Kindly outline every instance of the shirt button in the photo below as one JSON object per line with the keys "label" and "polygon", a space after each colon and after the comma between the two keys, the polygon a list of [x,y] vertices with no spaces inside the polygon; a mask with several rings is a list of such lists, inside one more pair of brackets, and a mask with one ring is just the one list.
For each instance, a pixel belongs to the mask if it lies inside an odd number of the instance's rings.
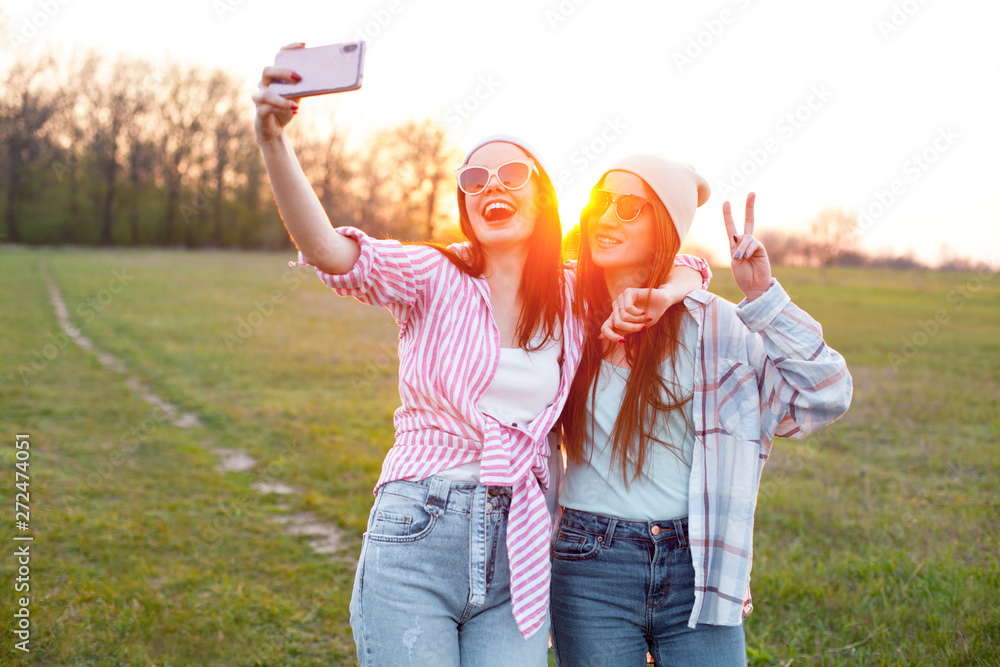
{"label": "shirt button", "polygon": [[651,529],[650,533],[654,536],[656,536],[660,534],[661,530],[662,529],[658,526],[654,525]]}

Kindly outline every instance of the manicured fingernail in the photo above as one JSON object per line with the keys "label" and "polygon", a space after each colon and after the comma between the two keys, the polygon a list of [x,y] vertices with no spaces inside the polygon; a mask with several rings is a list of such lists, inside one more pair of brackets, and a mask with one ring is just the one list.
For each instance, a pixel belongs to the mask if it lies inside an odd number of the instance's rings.
{"label": "manicured fingernail", "polygon": [[625,339],[624,338],[620,338],[622,339],[619,339],[619,343],[625,343]]}
{"label": "manicured fingernail", "polygon": [[296,73],[292,73],[290,78],[295,82],[299,82],[301,81],[301,77],[300,75]]}
{"label": "manicured fingernail", "polygon": [[299,109],[299,105],[293,103],[290,107],[293,112],[298,110]]}
{"label": "manicured fingernail", "polygon": [[654,318],[650,317],[647,317],[647,320],[648,322],[652,322]]}

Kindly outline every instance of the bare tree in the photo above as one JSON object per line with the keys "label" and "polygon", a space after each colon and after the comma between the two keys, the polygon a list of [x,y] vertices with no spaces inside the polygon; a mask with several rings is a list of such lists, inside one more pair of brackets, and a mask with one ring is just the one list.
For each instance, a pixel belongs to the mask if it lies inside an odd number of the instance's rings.
{"label": "bare tree", "polygon": [[89,169],[94,161],[90,149],[94,146],[95,126],[94,101],[89,93],[90,88],[104,64],[104,58],[97,52],[92,50],[85,52],[74,51],[70,56],[58,58],[68,66],[60,70],[61,78],[55,83],[66,96],[66,104],[57,116],[51,129],[52,140],[57,152],[53,166],[53,172],[59,184],[65,183],[67,188],[66,209],[58,211],[57,216],[62,220],[57,240],[73,243],[86,239],[91,236],[88,222],[90,218],[89,211],[85,210],[82,196],[90,189]]}
{"label": "bare tree", "polygon": [[810,246],[816,259],[821,267],[825,267],[836,263],[837,259],[844,253],[850,250],[854,250],[857,244],[856,232],[858,224],[858,218],[856,212],[840,208],[828,208],[821,211],[810,224]]}
{"label": "bare tree", "polygon": [[29,176],[32,170],[39,171],[40,161],[47,153],[51,155],[54,147],[48,132],[49,126],[66,104],[66,95],[59,88],[48,84],[54,77],[57,61],[49,55],[34,60],[22,59],[15,61],[0,84],[0,144],[3,148],[2,160],[4,169],[3,185],[6,203],[5,218],[7,240],[16,243],[22,240],[20,217],[23,206],[40,192],[41,178]]}
{"label": "bare tree", "polygon": [[[159,128],[160,155],[163,162],[160,166],[166,190],[166,198],[162,236],[162,242],[168,245],[177,242],[175,226],[185,183],[189,182],[195,174],[189,174],[189,168],[196,165],[196,148],[201,148],[204,126],[205,94],[204,75],[196,68],[184,68],[175,64],[167,70],[157,103],[161,120]],[[185,241],[191,241],[190,230],[185,230]]]}
{"label": "bare tree", "polygon": [[366,147],[355,160],[355,170],[356,176],[353,192],[358,210],[356,225],[370,234],[395,235],[395,207],[389,187],[392,166],[391,154],[393,138],[385,131],[374,134],[366,143]]}
{"label": "bare tree", "polygon": [[[237,81],[221,70],[215,70],[206,83],[206,100],[210,112],[206,118],[206,139],[211,142],[210,168],[211,192],[211,221],[209,239],[214,246],[225,245],[223,215],[223,206],[227,192],[232,189],[234,182],[233,172],[235,156],[239,146],[252,140],[251,132],[252,128],[247,118],[249,107]],[[209,193],[207,189],[202,191],[202,196],[207,197]]]}
{"label": "bare tree", "polygon": [[[98,221],[101,245],[112,245],[114,232],[116,200],[119,194],[119,180],[127,151],[135,139],[142,116],[150,111],[152,100],[145,82],[152,69],[150,63],[130,58],[120,57],[97,77],[91,79],[86,93],[92,102],[94,137],[93,150],[103,188]],[[137,171],[133,161],[131,172]]]}
{"label": "bare tree", "polygon": [[809,241],[794,232],[777,229],[767,229],[759,232],[758,237],[766,249],[769,259],[773,265],[790,266],[806,266],[810,264],[815,253]]}
{"label": "bare tree", "polygon": [[292,127],[291,137],[296,147],[296,152],[303,170],[314,189],[333,226],[357,225],[358,213],[355,198],[351,192],[351,184],[356,175],[355,159],[349,154],[342,136],[334,129],[325,136],[312,124],[296,122]]}
{"label": "bare tree", "polygon": [[445,128],[438,123],[429,120],[407,122],[389,131],[389,136],[395,149],[392,153],[400,168],[393,173],[394,189],[398,191],[400,219],[408,222],[409,230],[401,230],[425,239],[433,237],[437,226],[446,221],[441,202],[451,191],[453,171],[460,161],[458,150],[448,140]]}

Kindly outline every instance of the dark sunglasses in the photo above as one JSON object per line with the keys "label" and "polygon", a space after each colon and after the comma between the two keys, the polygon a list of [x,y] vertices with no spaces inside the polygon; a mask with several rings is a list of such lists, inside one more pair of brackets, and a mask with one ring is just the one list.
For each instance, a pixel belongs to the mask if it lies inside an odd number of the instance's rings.
{"label": "dark sunglasses", "polygon": [[455,171],[459,188],[468,195],[475,195],[484,191],[492,177],[496,176],[498,182],[507,190],[516,190],[526,186],[536,168],[534,162],[529,160],[514,160],[502,164],[493,169],[482,166],[472,165],[464,166]]}
{"label": "dark sunglasses", "polygon": [[593,190],[588,208],[591,216],[597,218],[603,215],[610,205],[614,204],[614,209],[617,216],[622,222],[628,222],[636,219],[642,210],[649,203],[646,199],[632,194],[622,193],[616,193],[600,189]]}

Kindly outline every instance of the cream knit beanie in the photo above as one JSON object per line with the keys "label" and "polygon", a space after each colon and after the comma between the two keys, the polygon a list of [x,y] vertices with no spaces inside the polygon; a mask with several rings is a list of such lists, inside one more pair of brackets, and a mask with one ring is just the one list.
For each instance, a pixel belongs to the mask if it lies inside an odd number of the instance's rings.
{"label": "cream knit beanie", "polygon": [[694,170],[691,166],[671,161],[657,155],[647,154],[638,154],[623,158],[614,164],[608,171],[623,171],[631,173],[642,178],[661,200],[669,213],[681,241],[685,238],[693,222],[696,209],[707,201],[710,195],[710,187],[706,180]]}
{"label": "cream knit beanie", "polygon": [[466,155],[462,165],[466,165],[474,152],[489,143],[500,142],[512,144],[521,148],[534,160],[540,169],[543,168],[538,156],[537,150],[521,139],[512,135],[502,134],[494,134],[481,140],[470,149]]}

